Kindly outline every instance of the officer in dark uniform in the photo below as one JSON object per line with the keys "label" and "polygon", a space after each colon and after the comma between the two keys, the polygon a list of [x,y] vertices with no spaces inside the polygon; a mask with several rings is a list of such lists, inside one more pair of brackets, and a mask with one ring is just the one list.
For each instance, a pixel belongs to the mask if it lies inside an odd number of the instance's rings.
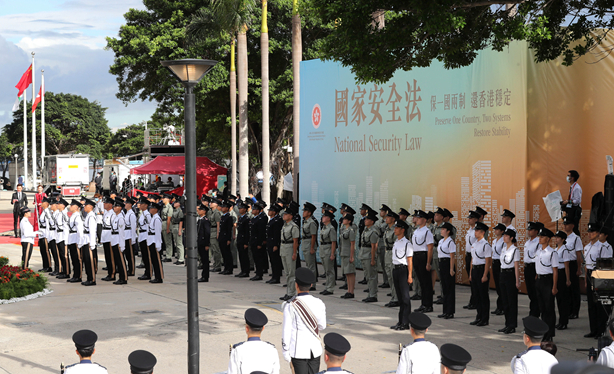
{"label": "officer in dark uniform", "polygon": [[265,244],[266,246],[266,227],[268,220],[266,216],[263,212],[264,206],[259,202],[252,204],[252,213],[254,216],[250,221],[250,242],[249,246],[254,259],[256,275],[249,279],[253,281],[259,281],[263,279],[262,277],[265,271],[267,258],[265,253],[266,251]]}
{"label": "officer in dark uniform", "polygon": [[230,246],[232,240],[233,220],[229,212],[232,205],[229,201],[225,201],[220,204],[222,214],[220,220],[218,227],[218,240],[224,263],[224,271],[220,274],[229,275],[233,274],[233,261]]}
{"label": "officer in dark uniform", "polygon": [[201,278],[198,279],[198,282],[209,282],[209,268],[208,264],[209,258],[209,252],[211,229],[211,224],[206,215],[209,209],[208,207],[201,203],[198,207],[197,212],[199,217],[197,219],[197,244],[198,252],[202,262],[203,262]]}
{"label": "officer in dark uniform", "polygon": [[[358,224],[359,235],[359,239],[358,248],[362,248],[362,234],[365,228],[365,219],[368,214],[368,212],[372,210],[368,205],[363,203],[360,209],[359,210],[361,217]],[[362,280],[357,283],[362,284],[367,284],[367,280],[365,276]]]}
{"label": "officer in dark uniform", "polygon": [[157,361],[156,357],[148,351],[140,350],[136,350],[131,353],[128,358],[131,374],[152,374]]}
{"label": "officer in dark uniform", "polygon": [[250,269],[249,250],[250,222],[248,212],[248,206],[243,201],[239,201],[236,207],[238,208],[237,233],[236,242],[241,272],[234,277],[244,278],[249,277]]}
{"label": "officer in dark uniform", "polygon": [[280,255],[281,234],[281,230],[284,224],[283,219],[278,215],[282,208],[279,204],[275,204],[270,207],[268,214],[270,218],[266,227],[266,244],[272,270],[272,278],[265,283],[274,284],[279,284],[283,268],[282,261]]}

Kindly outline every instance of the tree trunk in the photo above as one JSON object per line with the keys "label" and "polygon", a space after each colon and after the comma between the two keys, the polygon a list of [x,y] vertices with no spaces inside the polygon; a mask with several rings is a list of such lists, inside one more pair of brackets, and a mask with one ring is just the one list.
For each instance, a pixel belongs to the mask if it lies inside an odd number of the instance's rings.
{"label": "tree trunk", "polygon": [[301,25],[301,20],[298,11],[298,0],[294,0],[293,4],[292,31],[292,54],[293,76],[293,155],[294,159],[293,168],[293,200],[299,203],[299,149],[300,127],[300,63],[302,59],[302,48]]}
{"label": "tree trunk", "polygon": [[262,198],[269,206],[271,205],[270,178],[270,152],[269,129],[269,53],[269,43],[267,21],[267,0],[262,0],[262,15],[261,50],[261,61],[262,69],[261,73],[262,85],[262,167],[263,175]]}
{"label": "tree trunk", "polygon": [[248,147],[248,129],[247,125],[248,117],[248,71],[246,27],[245,25],[238,35],[238,76],[239,104],[239,179],[240,185],[239,190],[242,198],[248,196],[249,192],[249,170]]}
{"label": "tree trunk", "polygon": [[237,171],[237,152],[236,109],[237,102],[236,81],[235,51],[235,41],[234,36],[231,45],[231,61],[230,82],[231,124],[231,177],[230,175],[231,181],[230,185],[231,187],[231,192],[234,196],[237,191],[237,185],[236,181]]}

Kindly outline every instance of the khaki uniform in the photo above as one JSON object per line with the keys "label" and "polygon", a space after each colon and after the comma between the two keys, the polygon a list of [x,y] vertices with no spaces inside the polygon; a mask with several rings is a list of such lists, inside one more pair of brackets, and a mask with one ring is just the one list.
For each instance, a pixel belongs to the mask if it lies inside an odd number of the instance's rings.
{"label": "khaki uniform", "polygon": [[[433,234],[434,238],[433,253],[432,264],[432,268],[437,272],[437,278],[441,281],[438,257],[438,249],[437,251],[439,241],[443,239],[441,232],[441,225],[433,224],[431,230]],[[440,291],[441,298],[443,296],[443,286]],[[442,224],[443,226],[443,221]]]}
{"label": "khaki uniform", "polygon": [[331,261],[332,242],[337,242],[337,236],[336,231],[331,222],[320,230],[320,243],[319,254],[325,271],[326,277],[325,289],[330,292],[333,292],[336,282],[334,269],[336,265],[332,259]]}
{"label": "khaki uniform", "polygon": [[362,246],[360,250],[360,258],[367,281],[369,292],[369,297],[373,297],[377,298],[377,293],[378,287],[377,283],[378,279],[377,264],[377,250],[375,256],[375,266],[371,265],[371,244],[377,244],[379,240],[379,235],[377,229],[372,226],[369,228],[365,227],[361,237],[361,242]]}
{"label": "khaki uniform", "polygon": [[212,210],[207,213],[207,217],[211,224],[210,252],[209,251],[213,269],[221,269],[222,265],[222,258],[221,251],[217,237],[218,229],[219,222],[221,221],[221,213],[218,209]]}
{"label": "khaki uniform", "polygon": [[180,230],[179,232],[180,222],[184,219],[184,214],[181,208],[177,209],[174,209],[171,219],[172,227],[171,234],[172,232],[173,239],[177,248],[178,260],[180,262],[185,262],[185,257],[182,232],[179,236]]}
{"label": "khaki uniform", "polygon": [[[167,222],[168,217],[172,217],[173,213],[173,208],[171,204],[165,204],[160,213],[160,217],[162,222],[162,234],[166,250],[166,257],[164,258],[171,260],[173,255],[173,254],[172,227],[168,227]],[[167,233],[167,229],[169,229],[169,233]]]}
{"label": "khaki uniform", "polygon": [[[396,236],[394,234],[394,226],[392,227],[386,225],[385,230],[382,236],[384,242],[385,248],[385,272],[389,280],[393,280],[393,270],[392,255],[392,249],[396,240]],[[396,302],[398,300],[395,288],[393,281],[390,282],[391,296],[391,302]]]}
{"label": "khaki uniform", "polygon": [[378,222],[374,223],[374,227],[376,227],[378,231],[379,238],[377,251],[378,261],[377,265],[378,267],[378,271],[382,271],[383,277],[383,284],[392,284],[392,278],[390,278],[390,283],[389,280],[388,275],[385,270],[386,269],[385,260],[385,253],[386,247],[384,239],[384,234],[388,226],[385,221],[385,218],[378,220]]}
{"label": "khaki uniform", "polygon": [[230,216],[232,217],[233,223],[231,246],[230,248],[233,259],[233,266],[237,266],[238,264],[237,260],[238,256],[238,252],[236,240],[237,234],[237,230],[236,225],[239,216],[235,209],[231,209],[229,212]]}
{"label": "khaki uniform", "polygon": [[[356,242],[358,230],[351,226],[347,229],[343,224],[340,229],[339,242],[339,247],[341,262],[342,269],[344,274],[355,274],[356,270],[355,265],[355,261],[350,263],[351,250],[351,246],[352,242]],[[356,254],[354,254],[354,259],[357,259]]]}
{"label": "khaki uniform", "polygon": [[[280,254],[284,271],[286,272],[287,282],[287,289],[286,294],[293,297],[296,293],[295,280],[296,262],[292,259],[294,250],[294,239],[300,239],[300,231],[297,225],[292,221],[289,222],[285,222],[281,231],[281,237]],[[297,257],[298,255],[298,247],[297,249]]]}
{"label": "khaki uniform", "polygon": [[310,219],[303,220],[302,229],[302,233],[301,249],[302,249],[306,265],[315,275],[316,273],[316,254],[318,249],[318,245],[317,236],[316,239],[314,249],[314,254],[310,254],[311,248],[311,240],[312,236],[317,235],[318,231],[318,222],[312,217],[308,218]]}

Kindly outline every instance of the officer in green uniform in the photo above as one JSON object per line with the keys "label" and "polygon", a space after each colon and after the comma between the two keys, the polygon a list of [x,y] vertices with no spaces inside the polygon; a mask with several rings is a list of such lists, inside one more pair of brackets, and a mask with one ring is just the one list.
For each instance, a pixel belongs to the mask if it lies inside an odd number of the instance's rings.
{"label": "officer in green uniform", "polygon": [[319,293],[323,295],[332,295],[336,284],[334,269],[336,265],[334,262],[334,256],[337,244],[337,233],[331,222],[335,215],[327,209],[323,214],[322,219],[323,226],[320,232],[320,245],[319,252],[320,258],[323,264],[326,277],[325,290]]}
{"label": "officer in green uniform", "polygon": [[173,208],[171,204],[172,197],[170,194],[164,193],[162,199],[164,205],[160,213],[160,217],[162,222],[162,234],[164,242],[166,255],[162,262],[172,262],[173,251],[172,230],[172,225],[171,220],[173,213]]}
{"label": "officer in green uniform", "polygon": [[378,229],[378,233],[380,237],[378,244],[378,270],[381,270],[383,275],[383,284],[380,285],[379,288],[390,288],[390,284],[392,283],[392,278],[390,278],[390,283],[387,272],[385,271],[386,267],[385,262],[385,253],[386,247],[384,237],[384,235],[388,226],[386,222],[386,216],[391,210],[386,204],[382,204],[379,214],[381,218],[374,226]]}
{"label": "officer in green uniform", "polygon": [[[305,202],[303,209],[302,238],[301,247],[304,256],[306,267],[310,269],[316,275],[316,253],[318,246],[317,233],[318,235],[318,221],[312,216],[316,209],[316,206],[309,202]],[[311,290],[315,292],[315,283]]]}
{"label": "officer in green uniform", "polygon": [[230,209],[229,213],[233,221],[232,237],[231,242],[231,247],[230,247],[233,259],[233,266],[236,267],[238,266],[238,252],[236,240],[237,234],[237,222],[239,217],[238,210],[236,206],[236,196],[232,195],[228,195],[228,201],[234,206]]}
{"label": "officer in green uniform", "polygon": [[[441,234],[441,227],[444,223],[443,218],[445,212],[440,206],[434,213],[433,225],[431,231],[434,237],[433,253],[432,272],[433,286],[433,290],[435,290],[436,279],[441,279],[439,265],[439,261],[437,251],[438,243],[443,237]],[[438,295],[437,300],[433,302],[438,305],[443,304],[443,287],[440,287],[440,295]]]}
{"label": "officer in green uniform", "polygon": [[379,240],[378,230],[373,226],[378,220],[375,211],[370,211],[365,218],[365,227],[361,236],[361,241],[360,258],[367,281],[369,296],[361,301],[366,302],[377,302],[377,291],[378,293],[377,280],[378,275],[377,268],[377,248]]}
{"label": "officer in green uniform", "polygon": [[339,237],[339,241],[341,264],[342,268],[347,280],[348,292],[340,297],[346,299],[350,299],[355,297],[354,292],[356,267],[355,269],[356,249],[356,240],[358,236],[358,231],[357,226],[355,229],[354,221],[354,217],[352,214],[346,213],[342,219],[342,224],[339,229],[340,232]]}
{"label": "officer in green uniform", "polygon": [[221,213],[218,208],[220,201],[216,199],[211,199],[210,204],[210,211],[206,213],[211,225],[210,249],[209,251],[213,265],[211,271],[214,272],[222,272],[222,256],[217,237],[218,231],[218,225],[221,220]]}
{"label": "officer in green uniform", "polygon": [[184,265],[184,248],[183,241],[184,215],[183,211],[181,208],[181,202],[178,198],[174,203],[173,211],[171,219],[172,227],[172,231],[173,239],[176,245],[178,258],[174,265]]}
{"label": "officer in green uniform", "polygon": [[287,279],[287,289],[285,297],[289,299],[296,295],[295,277],[296,265],[296,259],[298,255],[298,251],[300,231],[297,225],[293,221],[294,215],[298,213],[293,206],[290,206],[284,211],[283,216],[284,224],[281,230],[281,237],[280,254],[283,266]]}
{"label": "officer in green uniform", "polygon": [[[390,210],[385,217],[386,226],[384,227],[384,231],[382,235],[385,248],[385,269],[388,279],[393,280],[392,249],[396,240],[396,237],[394,233],[394,226],[399,217],[400,216]],[[391,294],[391,299],[389,303],[385,304],[386,307],[396,307],[400,305],[398,301],[397,294],[395,289],[394,282],[390,282]]]}

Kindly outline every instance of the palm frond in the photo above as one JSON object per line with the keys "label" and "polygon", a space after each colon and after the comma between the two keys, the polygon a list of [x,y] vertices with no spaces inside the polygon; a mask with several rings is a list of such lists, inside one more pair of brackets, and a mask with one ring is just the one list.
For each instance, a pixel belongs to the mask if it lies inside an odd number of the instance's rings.
{"label": "palm frond", "polygon": [[255,0],[210,0],[213,12],[215,22],[223,29],[232,33],[237,33],[245,26],[250,27],[254,19],[254,15],[256,11],[257,7]]}

